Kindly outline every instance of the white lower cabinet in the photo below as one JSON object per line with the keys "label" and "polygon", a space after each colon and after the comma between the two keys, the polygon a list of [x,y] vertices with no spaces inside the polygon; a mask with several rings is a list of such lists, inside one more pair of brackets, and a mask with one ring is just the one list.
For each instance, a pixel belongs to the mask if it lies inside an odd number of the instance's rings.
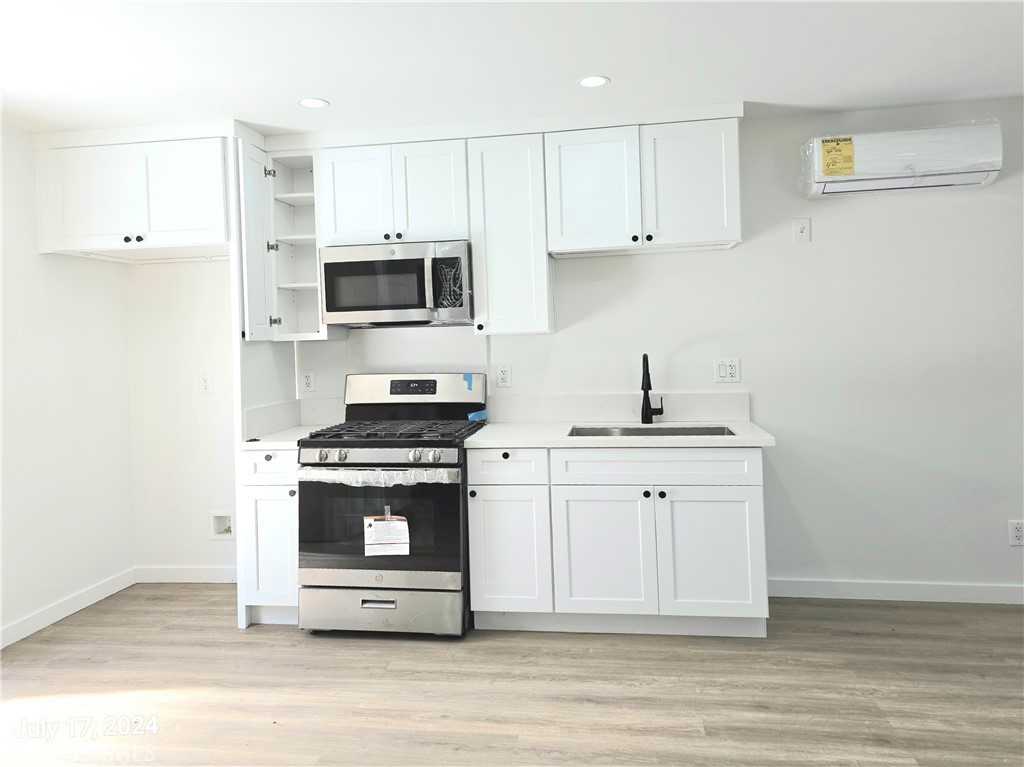
{"label": "white lower cabinet", "polygon": [[655,531],[655,509],[650,491],[636,486],[555,486],[551,488],[552,506],[552,531],[555,608],[557,612],[615,614],[658,614],[658,570]]}
{"label": "white lower cabinet", "polygon": [[768,613],[762,487],[675,486],[655,488],[655,510],[657,531],[659,612],[664,615],[742,617],[766,617]]}
{"label": "white lower cabinet", "polygon": [[239,506],[238,533],[241,553],[239,580],[240,595],[247,605],[298,606],[298,506],[296,486],[252,486],[243,488]]}
{"label": "white lower cabinet", "polygon": [[549,489],[546,485],[474,485],[470,487],[468,511],[471,609],[480,611],[552,612],[552,563]]}

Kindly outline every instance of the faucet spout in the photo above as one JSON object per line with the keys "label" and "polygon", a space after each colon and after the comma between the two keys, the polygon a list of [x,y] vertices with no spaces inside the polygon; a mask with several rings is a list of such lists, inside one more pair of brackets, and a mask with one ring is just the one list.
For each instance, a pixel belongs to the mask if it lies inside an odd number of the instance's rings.
{"label": "faucet spout", "polygon": [[654,415],[664,415],[664,409],[663,396],[660,400],[660,406],[657,408],[652,407],[649,393],[652,388],[650,377],[648,356],[645,352],[642,356],[642,379],[641,388],[643,397],[641,411],[641,424],[652,424]]}

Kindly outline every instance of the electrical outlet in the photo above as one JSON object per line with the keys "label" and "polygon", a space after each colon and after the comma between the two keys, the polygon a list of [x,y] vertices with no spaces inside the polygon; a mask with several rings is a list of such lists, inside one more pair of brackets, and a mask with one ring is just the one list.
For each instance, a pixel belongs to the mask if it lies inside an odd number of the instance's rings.
{"label": "electrical outlet", "polygon": [[200,394],[204,395],[208,395],[212,394],[212,376],[208,373],[201,373],[200,378]]}
{"label": "electrical outlet", "polygon": [[1009,528],[1009,545],[1014,546],[1024,546],[1024,521],[1020,520],[1011,520],[1008,522]]}
{"label": "electrical outlet", "polygon": [[795,218],[793,221],[793,243],[807,243],[811,242],[811,218]]}
{"label": "electrical outlet", "polygon": [[301,378],[301,388],[302,392],[315,392],[315,371],[311,370],[302,371]]}
{"label": "electrical outlet", "polygon": [[719,382],[736,383],[741,381],[740,358],[729,358],[727,359],[716,359],[714,362],[714,381]]}
{"label": "electrical outlet", "polygon": [[512,382],[511,365],[500,365],[497,369],[497,387],[508,388],[512,387]]}

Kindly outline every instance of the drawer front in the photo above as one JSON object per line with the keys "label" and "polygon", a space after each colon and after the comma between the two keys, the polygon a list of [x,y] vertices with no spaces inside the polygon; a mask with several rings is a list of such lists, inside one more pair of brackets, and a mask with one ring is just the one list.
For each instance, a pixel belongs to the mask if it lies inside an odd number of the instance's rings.
{"label": "drawer front", "polygon": [[594,448],[590,449],[555,449],[551,451],[551,483],[557,485],[763,485],[761,448],[636,448],[616,449]]}
{"label": "drawer front", "polygon": [[267,450],[263,451],[247,450],[238,452],[236,467],[238,480],[241,485],[293,485],[297,483],[298,454],[297,450]]}
{"label": "drawer front", "polygon": [[548,451],[544,449],[473,449],[467,450],[468,484],[492,484],[496,485],[519,484],[547,484],[549,476],[548,469]]}
{"label": "drawer front", "polygon": [[304,587],[299,589],[299,628],[321,630],[387,631],[426,633],[462,636],[463,596],[461,591],[372,590],[340,588]]}

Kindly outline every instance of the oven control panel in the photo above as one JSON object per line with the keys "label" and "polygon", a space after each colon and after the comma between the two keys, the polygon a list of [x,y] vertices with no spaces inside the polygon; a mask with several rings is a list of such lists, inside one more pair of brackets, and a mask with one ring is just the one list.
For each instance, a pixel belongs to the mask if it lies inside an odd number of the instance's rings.
{"label": "oven control panel", "polygon": [[392,379],[390,382],[390,395],[433,395],[437,394],[437,387],[438,383],[436,379],[418,379],[414,380]]}

